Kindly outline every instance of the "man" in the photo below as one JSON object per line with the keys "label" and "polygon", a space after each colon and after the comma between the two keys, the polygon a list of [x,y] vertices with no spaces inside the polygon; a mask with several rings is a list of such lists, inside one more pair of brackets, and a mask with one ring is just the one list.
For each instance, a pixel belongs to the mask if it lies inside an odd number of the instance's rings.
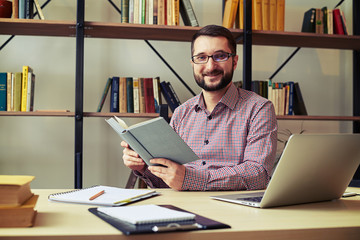
{"label": "man", "polygon": [[147,166],[136,152],[132,151],[126,142],[120,143],[124,148],[123,160],[125,165],[131,169],[151,187],[163,188],[168,187],[177,190],[245,190],[264,189],[268,183],[275,159],[277,139],[277,124],[273,106],[270,101],[259,96],[252,92],[236,88],[232,81],[233,73],[237,66],[238,58],[236,54],[236,43],[230,31],[220,26],[210,25],[203,28],[193,36],[191,45],[192,57],[191,63],[193,68],[194,77],[197,83],[203,89],[200,94],[190,99],[176,109],[172,117],[170,124],[185,142],[190,146],[200,159],[191,163],[180,165],[163,158],[152,159],[150,162],[164,166]]}

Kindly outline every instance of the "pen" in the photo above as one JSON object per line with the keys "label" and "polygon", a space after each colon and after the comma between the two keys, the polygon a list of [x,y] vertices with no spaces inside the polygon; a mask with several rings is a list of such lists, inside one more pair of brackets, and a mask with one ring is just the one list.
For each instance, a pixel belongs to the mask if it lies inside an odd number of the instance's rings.
{"label": "pen", "polygon": [[91,201],[104,194],[105,192],[105,190],[103,190],[97,193],[88,199]]}

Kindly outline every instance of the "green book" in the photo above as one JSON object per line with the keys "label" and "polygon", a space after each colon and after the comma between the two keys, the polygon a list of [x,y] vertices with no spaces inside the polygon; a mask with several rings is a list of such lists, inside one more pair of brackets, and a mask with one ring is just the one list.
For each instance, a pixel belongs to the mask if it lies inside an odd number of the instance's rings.
{"label": "green book", "polygon": [[147,165],[151,165],[150,160],[154,158],[165,158],[173,161],[179,164],[183,164],[194,161],[199,159],[197,155],[192,150],[183,140],[162,117],[156,118],[133,125],[129,128],[124,121],[115,116],[114,117],[106,120],[110,126],[114,129],[123,140],[129,144],[132,149],[140,155]]}

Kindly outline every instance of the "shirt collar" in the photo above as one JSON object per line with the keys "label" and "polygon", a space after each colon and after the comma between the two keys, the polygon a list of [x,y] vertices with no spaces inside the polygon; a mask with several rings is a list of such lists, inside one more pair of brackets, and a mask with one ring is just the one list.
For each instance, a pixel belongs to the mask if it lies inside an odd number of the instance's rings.
{"label": "shirt collar", "polygon": [[[232,83],[231,85],[225,94],[221,99],[218,104],[221,103],[225,105],[232,110],[234,109],[236,105],[239,100],[240,96],[240,94],[236,86]],[[195,111],[197,111],[200,109],[205,110],[205,105],[202,91],[198,96],[197,94],[197,100],[193,103],[195,103],[194,106]]]}

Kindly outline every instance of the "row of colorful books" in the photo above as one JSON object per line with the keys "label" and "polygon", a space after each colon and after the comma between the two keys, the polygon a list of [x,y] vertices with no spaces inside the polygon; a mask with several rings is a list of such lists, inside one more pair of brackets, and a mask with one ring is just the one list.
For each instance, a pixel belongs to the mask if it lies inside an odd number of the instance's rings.
{"label": "row of colorful books", "polygon": [[344,14],[342,10],[338,8],[333,9],[329,9],[326,7],[321,8],[312,8],[305,12],[304,15],[302,27],[302,32],[308,32],[322,34],[333,34],[348,35],[348,31]]}
{"label": "row of colorful books", "polygon": [[39,15],[40,19],[45,19],[45,18],[38,0],[13,0],[12,3],[12,18],[29,19],[33,19],[36,13]]}
{"label": "row of colorful books", "polygon": [[0,111],[23,111],[21,112],[33,111],[34,105],[35,75],[32,68],[28,66],[23,66],[22,72],[14,72],[16,73],[8,72],[0,72]]}
{"label": "row of colorful books", "polygon": [[190,0],[121,0],[121,22],[124,23],[145,24],[164,25],[176,26],[180,25],[180,13],[182,17],[184,24],[188,26],[199,26],[193,9]]}
{"label": "row of colorful books", "polygon": [[[277,31],[284,31],[285,13],[285,0],[252,0],[252,29],[256,30]],[[223,17],[223,26],[227,28],[237,28],[244,29],[244,0],[225,0],[224,10]]]}
{"label": "row of colorful books", "polygon": [[173,111],[181,104],[171,84],[165,81],[160,82],[160,77],[151,78],[149,77],[145,78],[137,77],[123,77],[113,76],[115,77],[108,78],[96,112],[101,112],[106,98],[110,91],[110,112],[131,113],[159,113],[162,102],[161,92],[162,93],[171,110]]}
{"label": "row of colorful books", "polygon": [[0,227],[29,227],[33,226],[36,218],[37,211],[35,210],[35,206],[37,202],[39,196],[33,194],[31,190],[30,185],[34,178],[34,176],[12,175],[0,175]]}
{"label": "row of colorful books", "polygon": [[[284,115],[307,115],[307,112],[304,100],[303,99],[299,83],[291,81],[287,82],[273,82],[270,80],[263,81],[261,80],[252,80],[251,90],[261,96],[268,99],[273,103],[275,110],[275,114],[279,116]],[[242,87],[242,83],[243,82],[239,81],[234,83],[238,87]]]}

